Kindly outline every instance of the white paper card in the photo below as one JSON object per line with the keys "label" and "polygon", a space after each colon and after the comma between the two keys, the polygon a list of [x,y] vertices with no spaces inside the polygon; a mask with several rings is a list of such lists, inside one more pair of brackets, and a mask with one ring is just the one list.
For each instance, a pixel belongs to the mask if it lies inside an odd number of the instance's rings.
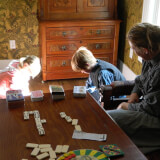
{"label": "white paper card", "polygon": [[74,130],[72,137],[74,139],[86,139],[91,140],[102,141],[106,141],[107,137],[107,134],[103,134],[89,133],[84,132],[80,131]]}

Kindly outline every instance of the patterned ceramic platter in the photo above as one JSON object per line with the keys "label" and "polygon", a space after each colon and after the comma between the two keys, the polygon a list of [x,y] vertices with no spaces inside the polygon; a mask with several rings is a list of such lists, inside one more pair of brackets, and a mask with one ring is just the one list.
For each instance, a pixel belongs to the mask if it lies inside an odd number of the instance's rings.
{"label": "patterned ceramic platter", "polygon": [[71,151],[69,152],[64,154],[57,159],[58,160],[110,160],[110,158],[108,157],[103,153],[99,151],[90,149],[79,149],[81,150],[77,150]]}

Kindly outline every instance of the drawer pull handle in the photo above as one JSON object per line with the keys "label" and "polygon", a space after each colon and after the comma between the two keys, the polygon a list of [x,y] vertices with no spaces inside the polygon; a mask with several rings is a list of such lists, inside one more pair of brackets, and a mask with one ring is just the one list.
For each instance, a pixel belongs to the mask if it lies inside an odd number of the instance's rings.
{"label": "drawer pull handle", "polygon": [[64,60],[62,63],[62,66],[65,66],[66,64],[66,62]]}
{"label": "drawer pull handle", "polygon": [[101,30],[97,30],[96,33],[97,34],[101,34]]}
{"label": "drawer pull handle", "polygon": [[63,46],[61,47],[64,52],[66,50],[66,46]]}
{"label": "drawer pull handle", "polygon": [[66,32],[62,32],[62,35],[65,37],[67,33]]}
{"label": "drawer pull handle", "polygon": [[100,44],[96,44],[96,49],[99,49],[100,48]]}

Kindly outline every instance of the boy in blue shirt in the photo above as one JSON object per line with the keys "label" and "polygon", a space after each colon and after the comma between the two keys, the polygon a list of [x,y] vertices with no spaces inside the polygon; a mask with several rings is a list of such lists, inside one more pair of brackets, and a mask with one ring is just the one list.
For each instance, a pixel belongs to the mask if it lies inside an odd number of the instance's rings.
{"label": "boy in blue shirt", "polygon": [[99,88],[103,85],[109,85],[114,81],[125,81],[125,78],[119,70],[119,69],[110,63],[107,62],[99,59],[96,59],[90,50],[89,50],[85,47],[80,47],[74,54],[71,61],[71,65],[73,70],[77,72],[81,72],[84,73],[89,74],[88,81],[87,79],[86,85],[88,92],[90,92],[93,97],[99,102],[101,101],[100,99]]}

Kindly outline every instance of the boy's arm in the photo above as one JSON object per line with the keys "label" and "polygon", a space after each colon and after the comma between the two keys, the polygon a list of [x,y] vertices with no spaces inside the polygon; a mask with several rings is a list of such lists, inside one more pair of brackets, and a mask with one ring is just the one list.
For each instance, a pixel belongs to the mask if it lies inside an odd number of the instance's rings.
{"label": "boy's arm", "polygon": [[103,85],[109,85],[114,81],[114,77],[113,73],[107,70],[101,70],[99,73],[98,80],[99,84],[99,88]]}
{"label": "boy's arm", "polygon": [[92,81],[90,77],[90,75],[86,82],[86,86],[87,90],[89,93],[93,93],[95,91],[96,87],[97,86],[94,86]]}

